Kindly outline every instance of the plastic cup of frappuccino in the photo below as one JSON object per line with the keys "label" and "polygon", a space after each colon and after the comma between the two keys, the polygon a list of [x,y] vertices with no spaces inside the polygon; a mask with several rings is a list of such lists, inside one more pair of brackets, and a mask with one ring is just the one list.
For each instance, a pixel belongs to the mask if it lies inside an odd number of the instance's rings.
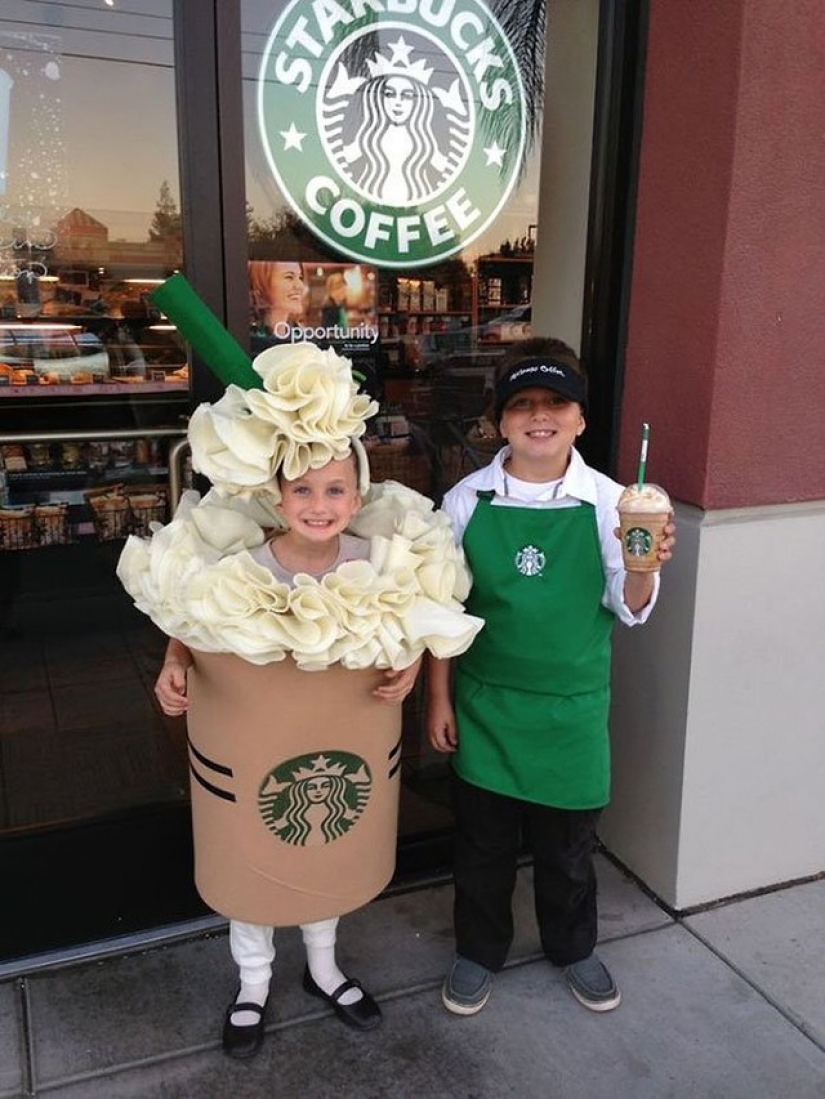
{"label": "plastic cup of frappuccino", "polygon": [[671,517],[672,507],[668,494],[659,486],[651,483],[638,484],[634,483],[624,488],[617,505],[619,516],[624,567],[627,571],[640,572],[657,571],[660,567],[658,552],[664,533],[664,529]]}

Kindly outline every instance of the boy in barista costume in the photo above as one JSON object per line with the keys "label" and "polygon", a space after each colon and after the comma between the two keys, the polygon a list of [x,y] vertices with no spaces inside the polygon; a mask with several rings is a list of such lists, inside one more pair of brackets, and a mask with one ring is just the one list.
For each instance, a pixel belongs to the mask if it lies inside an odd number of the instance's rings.
{"label": "boy in barista costume", "polygon": [[[611,632],[616,618],[628,626],[646,621],[658,596],[658,573],[625,573],[622,562],[615,506],[623,487],[585,465],[574,444],[585,428],[587,381],[574,351],[558,340],[537,339],[523,343],[502,361],[495,390],[495,417],[507,444],[487,467],[466,477],[446,495],[442,507],[452,517],[456,539],[463,545],[474,581],[466,607],[485,620],[485,628],[456,663],[452,685],[449,661],[430,661],[428,731],[433,748],[453,754],[456,830],[454,911],[457,957],[442,989],[443,1004],[454,1014],[472,1015],[482,1009],[490,994],[493,974],[503,967],[513,936],[511,903],[523,828],[529,828],[534,859],[535,901],[542,947],[550,962],[562,968],[575,998],[595,1012],[618,1007],[621,993],[594,950],[597,936],[596,882],[592,859],[597,820],[610,795],[608,722]],[[661,564],[670,559],[674,530],[670,523],[658,555]]]}

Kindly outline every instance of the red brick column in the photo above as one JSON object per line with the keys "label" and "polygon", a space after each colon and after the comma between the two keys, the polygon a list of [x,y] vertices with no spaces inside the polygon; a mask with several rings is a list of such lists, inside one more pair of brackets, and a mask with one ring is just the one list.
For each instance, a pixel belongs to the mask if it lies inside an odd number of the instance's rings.
{"label": "red brick column", "polygon": [[651,0],[637,219],[621,427],[620,478],[634,478],[641,421],[653,425],[648,477],[664,484],[675,498],[707,510],[825,499],[825,65],[825,14],[820,0],[723,0]]}

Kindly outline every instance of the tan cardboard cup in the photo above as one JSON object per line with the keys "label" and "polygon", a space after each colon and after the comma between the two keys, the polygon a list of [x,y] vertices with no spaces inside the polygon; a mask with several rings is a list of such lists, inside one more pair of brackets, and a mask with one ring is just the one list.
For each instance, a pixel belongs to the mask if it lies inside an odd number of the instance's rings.
{"label": "tan cardboard cup", "polygon": [[194,653],[188,681],[190,762],[196,886],[205,903],[228,918],[269,926],[293,926],[341,915],[362,906],[381,892],[394,873],[399,795],[401,708],[376,701],[370,691],[384,679],[380,670],[349,671],[337,664],[321,672],[301,671],[291,659],[259,667],[233,655]]}

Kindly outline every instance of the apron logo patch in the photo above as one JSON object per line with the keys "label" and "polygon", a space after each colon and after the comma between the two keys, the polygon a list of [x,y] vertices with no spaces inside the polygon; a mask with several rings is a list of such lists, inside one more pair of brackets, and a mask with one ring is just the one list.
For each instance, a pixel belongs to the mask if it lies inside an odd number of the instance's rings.
{"label": "apron logo patch", "polygon": [[295,757],[282,763],[268,773],[260,784],[258,795],[258,808],[265,825],[278,839],[295,846],[319,846],[332,842],[348,832],[361,816],[368,802],[372,785],[370,769],[363,758],[350,753],[332,751],[321,754],[311,754]]}
{"label": "apron logo patch", "polygon": [[524,547],[515,554],[515,564],[518,572],[525,576],[535,576],[541,573],[546,563],[546,558],[544,552],[536,546],[530,545]]}

